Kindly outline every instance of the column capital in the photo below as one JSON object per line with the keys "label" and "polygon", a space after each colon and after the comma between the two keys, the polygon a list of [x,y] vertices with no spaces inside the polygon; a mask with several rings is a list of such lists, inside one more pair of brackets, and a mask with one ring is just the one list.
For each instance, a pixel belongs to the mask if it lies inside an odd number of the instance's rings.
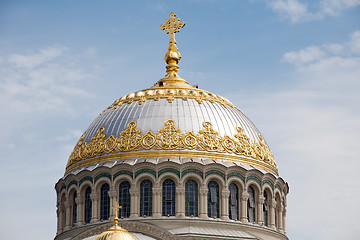
{"label": "column capital", "polygon": [[206,187],[200,187],[199,192],[200,195],[203,196],[207,196],[208,192],[208,188]]}
{"label": "column capital", "polygon": [[71,205],[69,200],[67,199],[64,203],[64,207],[67,208],[71,207],[69,206]]}
{"label": "column capital", "polygon": [[176,190],[176,194],[180,195],[184,195],[185,193],[185,187],[181,186],[182,187],[177,187]]}
{"label": "column capital", "polygon": [[246,201],[248,200],[249,196],[249,194],[245,191],[243,191],[241,195],[241,200]]}
{"label": "column capital", "polygon": [[159,196],[160,196],[162,192],[162,188],[160,187],[153,187],[152,190],[153,194]]}
{"label": "column capital", "polygon": [[84,201],[84,197],[81,195],[80,195],[76,197],[75,200],[76,204],[82,204]]}
{"label": "column capital", "polygon": [[230,191],[227,189],[223,189],[221,192],[221,196],[224,198],[228,198],[230,194]]}
{"label": "column capital", "polygon": [[264,205],[265,197],[264,199],[263,195],[259,195],[258,198],[258,203],[262,205],[263,203]]}
{"label": "column capital", "polygon": [[270,208],[275,208],[277,204],[278,203],[274,200],[276,199],[271,199],[270,201],[269,199],[269,204]]}
{"label": "column capital", "polygon": [[91,200],[94,201],[98,201],[100,197],[100,195],[96,193],[91,193],[90,196]]}
{"label": "column capital", "polygon": [[133,196],[140,194],[139,193],[139,189],[137,188],[130,188],[129,191],[130,195]]}
{"label": "column capital", "polygon": [[111,198],[115,198],[117,194],[117,191],[115,190],[110,190],[108,193],[109,197]]}

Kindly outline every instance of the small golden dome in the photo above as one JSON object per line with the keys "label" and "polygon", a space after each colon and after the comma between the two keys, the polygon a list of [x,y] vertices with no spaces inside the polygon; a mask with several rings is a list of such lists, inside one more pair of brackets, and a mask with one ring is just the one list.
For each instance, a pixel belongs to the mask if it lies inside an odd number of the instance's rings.
{"label": "small golden dome", "polygon": [[116,224],[114,226],[100,234],[96,239],[97,240],[136,240],[136,238],[130,233],[126,230],[120,227]]}
{"label": "small golden dome", "polygon": [[116,201],[114,205],[112,208],[113,209],[115,213],[114,222],[114,226],[100,234],[95,240],[136,240],[136,238],[130,233],[126,230],[118,226],[118,219],[117,215],[118,211],[121,207]]}

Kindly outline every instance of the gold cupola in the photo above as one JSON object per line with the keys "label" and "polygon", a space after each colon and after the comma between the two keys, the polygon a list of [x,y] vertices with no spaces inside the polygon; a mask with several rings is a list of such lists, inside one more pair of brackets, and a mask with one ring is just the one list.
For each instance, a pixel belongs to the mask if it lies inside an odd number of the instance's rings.
{"label": "gold cupola", "polygon": [[130,233],[126,230],[122,228],[118,225],[118,215],[117,217],[118,210],[122,207],[116,202],[112,208],[113,209],[115,213],[114,222],[114,226],[100,234],[95,240],[136,240],[136,238]]}

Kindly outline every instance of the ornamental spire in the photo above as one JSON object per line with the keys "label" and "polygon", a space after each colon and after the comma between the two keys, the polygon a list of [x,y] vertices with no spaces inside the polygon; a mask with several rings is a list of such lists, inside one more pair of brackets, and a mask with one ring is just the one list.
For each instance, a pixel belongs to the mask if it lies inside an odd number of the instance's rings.
{"label": "ornamental spire", "polygon": [[165,21],[165,24],[161,24],[160,28],[170,35],[169,45],[165,54],[164,59],[167,64],[166,69],[167,73],[165,77],[158,82],[159,86],[169,85],[173,85],[180,82],[188,83],[184,79],[180,78],[177,73],[179,68],[178,63],[180,61],[181,57],[180,53],[176,45],[175,33],[180,31],[180,28],[184,27],[185,23],[178,18],[176,18],[176,14],[172,12],[169,16],[171,17]]}

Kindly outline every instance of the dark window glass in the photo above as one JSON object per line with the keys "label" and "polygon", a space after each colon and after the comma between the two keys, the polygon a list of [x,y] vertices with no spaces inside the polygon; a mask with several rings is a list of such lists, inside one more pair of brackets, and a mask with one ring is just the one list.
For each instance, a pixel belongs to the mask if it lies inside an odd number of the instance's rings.
{"label": "dark window glass", "polygon": [[254,189],[250,186],[248,187],[248,191],[249,197],[247,203],[247,217],[249,222],[255,222],[255,198]]}
{"label": "dark window glass", "polygon": [[238,187],[233,183],[232,182],[229,186],[230,193],[229,198],[229,215],[230,219],[237,220],[239,219],[239,215],[238,200]]}
{"label": "dark window glass", "polygon": [[185,185],[185,215],[188,216],[198,216],[198,186],[196,181],[194,180],[188,180]]}
{"label": "dark window glass", "polygon": [[268,196],[265,190],[264,192],[264,196],[263,211],[263,215],[264,225],[267,226],[268,226],[268,211],[269,213],[268,208]]}
{"label": "dark window glass", "polygon": [[74,226],[77,220],[77,204],[76,202],[77,192],[74,192],[72,202],[73,206],[72,211],[72,220],[73,220],[72,222],[73,226]]}
{"label": "dark window glass", "polygon": [[130,183],[127,181],[125,181],[121,183],[119,187],[119,205],[123,207],[120,209],[119,210],[119,216],[122,217],[129,217],[130,215],[130,191],[129,193],[130,187]]}
{"label": "dark window glass", "polygon": [[210,181],[208,184],[208,216],[211,217],[215,218],[219,217],[219,187],[218,183],[214,181]]}
{"label": "dark window glass", "polygon": [[110,210],[110,198],[108,194],[109,190],[109,184],[105,183],[107,184],[103,184],[101,188],[101,197],[100,214],[100,220],[106,220],[109,218]]}
{"label": "dark window glass", "polygon": [[86,223],[90,223],[92,216],[92,201],[90,196],[92,191],[91,187],[89,187],[86,189],[85,196],[85,221]]}
{"label": "dark window glass", "polygon": [[162,201],[162,215],[165,216],[175,216],[175,184],[173,180],[169,179],[168,179],[163,182]]}
{"label": "dark window glass", "polygon": [[140,216],[151,216],[152,214],[152,182],[149,180],[145,180],[141,182],[140,189]]}

